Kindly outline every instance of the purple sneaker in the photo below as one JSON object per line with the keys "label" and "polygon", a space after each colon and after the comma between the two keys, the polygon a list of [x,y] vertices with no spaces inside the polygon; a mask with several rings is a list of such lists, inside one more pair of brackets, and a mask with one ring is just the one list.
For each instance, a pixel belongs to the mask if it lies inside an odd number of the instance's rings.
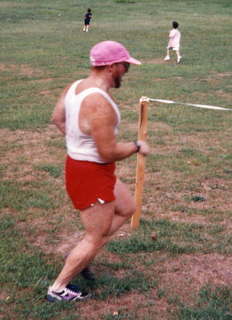
{"label": "purple sneaker", "polygon": [[49,302],[62,301],[70,301],[83,300],[91,296],[90,295],[90,294],[80,291],[80,290],[77,286],[70,284],[69,284],[60,292],[56,292],[51,290],[51,287],[49,287],[46,298]]}

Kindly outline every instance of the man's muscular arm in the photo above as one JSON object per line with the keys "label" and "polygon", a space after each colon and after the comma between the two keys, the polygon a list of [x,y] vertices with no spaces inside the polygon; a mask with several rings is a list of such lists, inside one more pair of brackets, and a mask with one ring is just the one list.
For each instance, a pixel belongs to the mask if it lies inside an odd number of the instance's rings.
{"label": "man's muscular arm", "polygon": [[[137,151],[137,147],[134,142],[117,142],[114,130],[117,119],[115,111],[106,99],[102,95],[98,94],[92,94],[86,98],[83,102],[81,110],[80,119],[80,128],[86,133],[92,136],[96,143],[99,153],[103,159],[107,162],[111,162],[124,159],[128,157]],[[140,152],[144,154],[149,153],[149,148],[145,142],[139,141],[140,148]]]}

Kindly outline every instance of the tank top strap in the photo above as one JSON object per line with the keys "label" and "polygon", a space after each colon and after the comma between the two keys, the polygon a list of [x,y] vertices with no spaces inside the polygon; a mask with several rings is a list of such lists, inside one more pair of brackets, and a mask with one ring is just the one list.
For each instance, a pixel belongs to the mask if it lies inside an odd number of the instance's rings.
{"label": "tank top strap", "polygon": [[80,104],[82,100],[83,101],[84,98],[93,93],[98,93],[100,94],[110,103],[116,114],[118,119],[118,123],[120,123],[121,118],[119,109],[117,105],[109,95],[108,93],[101,89],[96,87],[92,87],[84,90],[81,92],[77,94],[75,92],[78,85],[82,80],[83,79],[73,82],[68,91],[65,98],[66,101],[74,97],[78,98]]}
{"label": "tank top strap", "polygon": [[71,95],[75,95],[75,91],[78,85],[82,80],[78,80],[74,82],[73,82],[68,91],[69,91]]}
{"label": "tank top strap", "polygon": [[67,92],[65,97],[65,101],[68,101],[70,99],[74,96],[75,96],[75,92],[76,88],[78,85],[82,80],[78,80],[74,82],[73,82],[69,88]]}

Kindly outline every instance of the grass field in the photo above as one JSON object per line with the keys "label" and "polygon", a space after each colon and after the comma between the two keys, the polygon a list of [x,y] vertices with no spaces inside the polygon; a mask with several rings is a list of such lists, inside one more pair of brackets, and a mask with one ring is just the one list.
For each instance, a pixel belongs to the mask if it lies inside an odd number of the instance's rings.
{"label": "grass field", "polygon": [[[232,320],[232,204],[231,200],[232,180],[232,112],[200,109],[178,105],[149,104],[149,122],[148,139],[153,153],[147,158],[142,220],[139,230],[132,232],[128,222],[94,261],[93,268],[98,280],[93,287],[77,277],[76,283],[92,292],[93,298],[86,302],[71,304],[50,304],[44,300],[47,288],[60,270],[65,256],[83,233],[78,214],[73,209],[64,189],[63,168],[65,149],[63,138],[50,122],[51,112],[62,89],[70,82],[86,76],[89,71],[88,53],[91,46],[99,41],[108,39],[120,41],[128,47],[133,55],[144,63],[139,67],[132,66],[120,90],[113,90],[113,94],[121,109],[122,117],[120,140],[135,140],[137,135],[138,104],[141,96],[194,103],[209,104],[232,108],[232,95],[231,26],[232,0],[97,0],[87,2],[83,0],[26,0],[4,1],[0,0],[1,45],[0,58],[1,85],[0,126],[1,140],[0,159],[0,320],[46,319],[71,320],[122,320]],[[164,64],[168,34],[173,19],[179,21],[182,34],[182,48],[183,62],[177,66],[174,59]],[[118,163],[117,173],[134,191],[136,156]],[[94,13],[90,33],[82,33],[82,19],[88,6]],[[151,236],[155,231],[158,236],[155,242]]]}

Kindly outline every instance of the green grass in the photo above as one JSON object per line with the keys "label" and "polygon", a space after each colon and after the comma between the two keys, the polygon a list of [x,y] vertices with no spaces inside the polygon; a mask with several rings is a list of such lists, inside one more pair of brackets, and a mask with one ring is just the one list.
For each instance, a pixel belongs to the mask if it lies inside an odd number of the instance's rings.
{"label": "green grass", "polygon": [[51,164],[41,164],[39,165],[35,168],[41,171],[44,171],[49,173],[49,175],[55,178],[57,178],[61,176],[62,172],[60,168]]}
{"label": "green grass", "polygon": [[[1,202],[0,208],[10,208],[21,211],[33,207],[44,209],[55,208],[55,204],[51,196],[48,195],[48,189],[41,190],[45,187],[46,188],[47,186],[43,184],[37,184],[33,187],[31,184],[27,185],[20,183],[14,183],[11,181],[5,181],[0,184],[1,195],[0,200],[1,198]],[[16,193],[18,195],[15,197]]]}
{"label": "green grass", "polygon": [[[48,284],[48,279],[54,277],[54,267],[50,265],[43,253],[30,246],[30,244],[26,242],[16,227],[16,219],[9,215],[1,216],[1,246],[0,281],[2,285],[2,289],[5,293],[5,299],[1,299],[0,310],[4,311],[5,319],[13,319],[16,317],[19,319],[27,318],[27,316],[32,316],[33,312],[40,305],[43,310],[44,305],[43,300],[44,293],[43,292]],[[43,319],[47,319],[50,317],[44,317]],[[7,316],[7,312],[9,312],[9,317]],[[15,291],[11,290],[15,287]]]}
{"label": "green grass", "polygon": [[[155,221],[142,220],[139,232],[127,239],[122,240],[112,241],[107,245],[108,250],[114,253],[121,255],[133,253],[162,251],[167,252],[173,255],[188,253],[186,254],[200,252],[205,253],[214,252],[212,251],[227,253],[231,252],[230,248],[231,236],[226,241],[224,234],[221,240],[224,239],[224,242],[220,249],[218,244],[215,245],[215,237],[220,238],[224,230],[222,226],[212,223],[209,227],[208,225],[204,226],[200,224],[181,223],[177,223],[166,220],[153,220]],[[153,230],[158,230],[157,234],[158,240],[154,241],[151,236]]]}
{"label": "green grass", "polygon": [[[144,62],[140,67],[133,66],[124,79],[122,88],[111,92],[121,107],[122,123],[119,139],[135,141],[137,134],[138,104],[141,96],[231,107],[231,23],[232,5],[231,0],[155,0],[96,0],[90,4],[83,0],[39,0],[0,0],[0,39],[2,47],[0,54],[1,89],[0,96],[0,126],[1,136],[0,157],[0,281],[1,285],[0,302],[0,318],[4,320],[20,319],[93,320],[129,319],[148,320],[231,319],[231,282],[218,287],[206,282],[199,292],[195,291],[192,265],[189,266],[189,287],[192,294],[190,301],[186,302],[182,292],[171,288],[165,279],[168,275],[167,263],[185,263],[186,257],[220,257],[226,264],[231,257],[231,202],[232,174],[231,165],[232,153],[231,130],[232,112],[199,109],[180,105],[149,104],[148,140],[153,152],[146,160],[146,175],[143,198],[143,215],[139,229],[132,233],[128,226],[123,236],[112,240],[94,263],[97,275],[97,283],[91,287],[79,278],[75,280],[77,284],[92,291],[94,299],[77,305],[49,304],[44,299],[47,288],[59,271],[64,260],[60,250],[74,232],[83,232],[79,216],[73,209],[65,192],[63,171],[65,155],[65,140],[50,123],[51,114],[57,99],[64,87],[70,82],[87,76],[89,69],[88,55],[90,47],[99,41],[110,39],[123,42],[135,57]],[[177,65],[174,60],[166,65],[163,61],[172,20],[179,21],[182,34],[183,64]],[[118,163],[118,175],[134,192],[136,156]],[[88,34],[82,32],[82,19],[88,5],[93,11],[92,26]],[[157,234],[157,241],[152,240],[151,236],[154,230]],[[176,280],[175,266],[171,279]]]}
{"label": "green grass", "polygon": [[114,277],[110,276],[105,276],[99,279],[97,285],[101,288],[101,292],[95,296],[98,299],[108,299],[109,296],[120,296],[126,293],[128,293],[132,291],[139,291],[142,293],[144,293],[148,291],[155,286],[156,286],[156,283],[151,283],[148,278],[146,279],[142,274],[135,271],[134,271],[132,276],[131,277],[131,272],[125,275],[125,277],[118,279]]}
{"label": "green grass", "polygon": [[232,298],[230,290],[228,288],[224,287],[210,288],[212,287],[205,287],[200,290],[198,300],[196,307],[188,307],[186,306],[182,307],[179,316],[179,320],[207,320],[205,319],[214,320],[228,320],[232,318],[231,308]]}

